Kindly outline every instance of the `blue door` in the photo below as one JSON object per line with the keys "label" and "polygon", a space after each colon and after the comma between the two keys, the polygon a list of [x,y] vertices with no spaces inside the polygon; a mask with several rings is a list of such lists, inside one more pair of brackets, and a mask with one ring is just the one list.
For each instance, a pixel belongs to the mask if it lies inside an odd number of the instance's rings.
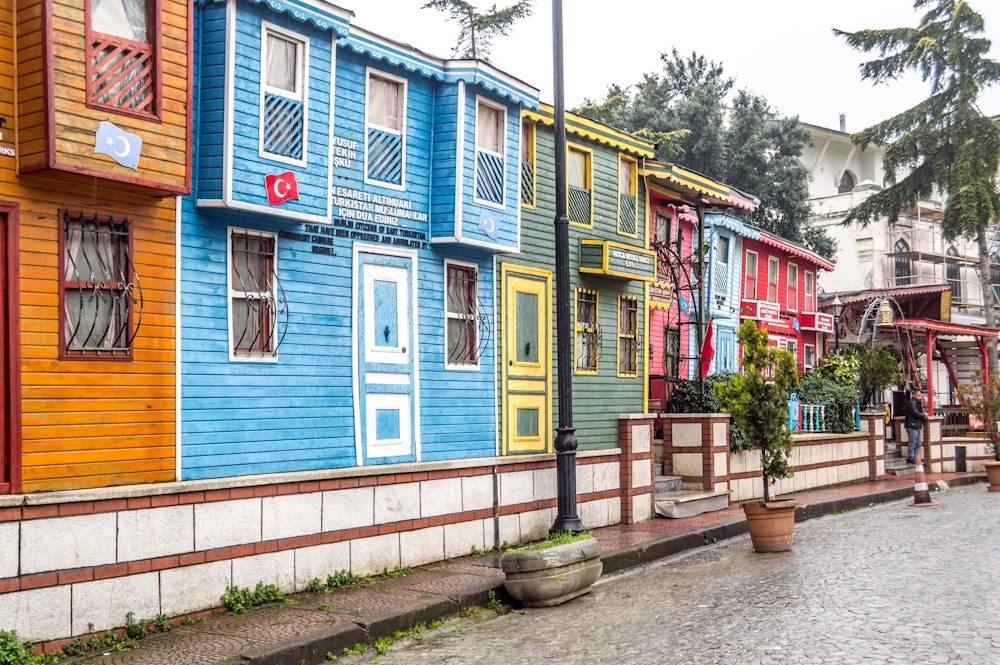
{"label": "blue door", "polygon": [[356,250],[355,311],[355,336],[357,341],[356,402],[355,416],[359,464],[384,464],[416,461],[419,442],[417,404],[415,392],[415,371],[416,345],[414,319],[414,256],[404,254],[384,254]]}

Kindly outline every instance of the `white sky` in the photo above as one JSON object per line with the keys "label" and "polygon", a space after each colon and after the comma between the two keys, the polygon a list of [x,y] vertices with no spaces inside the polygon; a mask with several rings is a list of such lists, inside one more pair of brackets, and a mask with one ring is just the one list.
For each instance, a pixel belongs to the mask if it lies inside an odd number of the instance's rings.
{"label": "white sky", "polygon": [[[857,65],[876,56],[856,52],[832,34],[832,27],[847,31],[875,28],[917,27],[921,15],[908,0],[563,0],[564,64],[565,99],[568,109],[580,105],[585,98],[603,100],[609,84],[631,85],[639,81],[644,73],[663,71],[659,54],[675,48],[685,57],[694,52],[723,65],[725,75],[736,79],[735,86],[765,97],[773,109],[785,116],[798,115],[801,121],[828,128],[839,129],[839,114],[846,113],[846,131],[854,133],[909,107],[929,94],[929,88],[916,74],[887,85],[874,86],[861,78]],[[425,0],[333,0],[336,4],[355,11],[354,24],[439,57],[450,57],[459,31],[447,13],[421,8]],[[510,35],[494,40],[491,62],[498,68],[541,89],[541,101],[553,103],[551,0],[536,0],[533,15],[517,23]],[[971,0],[971,6],[984,17],[986,35],[993,43],[991,57],[1000,61],[1000,3],[996,0]],[[1000,115],[1000,86],[992,86],[980,100],[981,111],[989,115]],[[495,2],[472,2],[481,9]],[[499,7],[511,4],[506,0],[494,0]]]}

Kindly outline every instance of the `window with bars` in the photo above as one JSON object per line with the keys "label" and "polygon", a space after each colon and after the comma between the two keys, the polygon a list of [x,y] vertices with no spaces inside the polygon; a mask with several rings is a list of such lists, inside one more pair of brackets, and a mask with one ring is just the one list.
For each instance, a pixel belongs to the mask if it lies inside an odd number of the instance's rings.
{"label": "window with bars", "polygon": [[159,112],[158,82],[155,77],[159,66],[152,17],[159,16],[159,0],[88,0],[86,13],[88,46],[89,50],[87,62],[88,96],[90,105],[145,116],[157,116]]}
{"label": "window with bars", "polygon": [[571,222],[586,226],[592,226],[592,186],[591,153],[574,147],[568,147],[568,215]]}
{"label": "window with bars", "polygon": [[134,338],[138,331],[142,309],[141,288],[130,257],[130,225],[128,220],[78,214],[60,211],[62,253],[61,324],[63,356],[76,357],[130,357]]}
{"label": "window with bars", "polygon": [[618,233],[634,237],[637,235],[637,174],[636,161],[623,155],[619,155],[619,188]]}
{"label": "window with bars", "polygon": [[477,104],[476,145],[475,198],[480,201],[500,205],[504,204],[505,192],[505,144],[506,110],[481,100]]}
{"label": "window with bars", "polygon": [[757,300],[757,267],[758,253],[747,250],[744,268],[744,291],[743,298],[749,300]]}
{"label": "window with bars", "polygon": [[598,369],[598,364],[600,344],[600,331],[598,319],[598,295],[595,291],[584,289],[577,289],[576,294],[575,353],[576,359],[575,366],[577,373],[596,373]]}
{"label": "window with bars", "polygon": [[794,264],[788,264],[787,269],[786,300],[786,306],[789,311],[798,311],[799,307],[798,272],[798,266]]}
{"label": "window with bars", "polygon": [[524,206],[534,207],[536,198],[536,158],[535,149],[536,127],[534,123],[523,119],[521,127],[520,150],[520,201]]}
{"label": "window with bars", "polygon": [[231,325],[230,350],[232,359],[274,359],[280,342],[277,332],[279,304],[276,275],[276,239],[275,234],[238,229],[230,229],[229,246],[229,298]]}
{"label": "window with bars", "polygon": [[676,379],[679,377],[681,342],[680,326],[669,326],[664,328],[664,373],[667,378],[672,379]]}
{"label": "window with bars", "polygon": [[304,144],[306,103],[304,65],[307,59],[307,42],[291,33],[264,25],[264,49],[262,53],[263,99],[261,125],[263,152],[295,160],[304,160]]}
{"label": "window with bars", "polygon": [[618,374],[625,376],[636,376],[639,345],[638,322],[638,299],[632,296],[619,295],[618,302]]}
{"label": "window with bars", "polygon": [[480,331],[481,319],[479,315],[477,285],[477,271],[476,267],[446,263],[446,327],[445,336],[447,367],[478,367],[480,353],[481,339]]}
{"label": "window with bars", "polygon": [[370,71],[367,78],[366,139],[366,180],[402,188],[404,180],[404,141],[406,98],[406,80],[391,78],[387,75]]}
{"label": "window with bars", "polygon": [[[906,285],[910,284],[912,279],[911,266],[911,262],[910,257],[900,256],[893,257],[895,285]],[[908,244],[902,238],[895,243],[893,250],[897,254],[904,254],[910,251]]]}

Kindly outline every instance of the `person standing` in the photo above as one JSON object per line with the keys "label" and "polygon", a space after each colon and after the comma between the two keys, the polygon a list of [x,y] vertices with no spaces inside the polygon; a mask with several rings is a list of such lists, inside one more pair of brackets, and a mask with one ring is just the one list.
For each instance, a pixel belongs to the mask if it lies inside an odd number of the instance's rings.
{"label": "person standing", "polygon": [[915,388],[911,393],[910,399],[906,402],[904,426],[907,433],[908,442],[907,463],[913,464],[922,447],[924,422],[926,421],[926,415],[923,410],[923,392]]}

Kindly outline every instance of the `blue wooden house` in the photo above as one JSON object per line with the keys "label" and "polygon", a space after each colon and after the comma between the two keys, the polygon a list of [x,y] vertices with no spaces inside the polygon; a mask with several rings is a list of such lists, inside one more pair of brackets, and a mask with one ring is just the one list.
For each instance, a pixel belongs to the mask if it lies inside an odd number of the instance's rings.
{"label": "blue wooden house", "polygon": [[520,249],[519,181],[521,110],[537,107],[537,90],[481,61],[439,59],[351,25],[351,12],[321,0],[202,0],[196,4],[194,182],[180,214],[180,478],[188,479],[489,456],[497,453],[494,254]]}

